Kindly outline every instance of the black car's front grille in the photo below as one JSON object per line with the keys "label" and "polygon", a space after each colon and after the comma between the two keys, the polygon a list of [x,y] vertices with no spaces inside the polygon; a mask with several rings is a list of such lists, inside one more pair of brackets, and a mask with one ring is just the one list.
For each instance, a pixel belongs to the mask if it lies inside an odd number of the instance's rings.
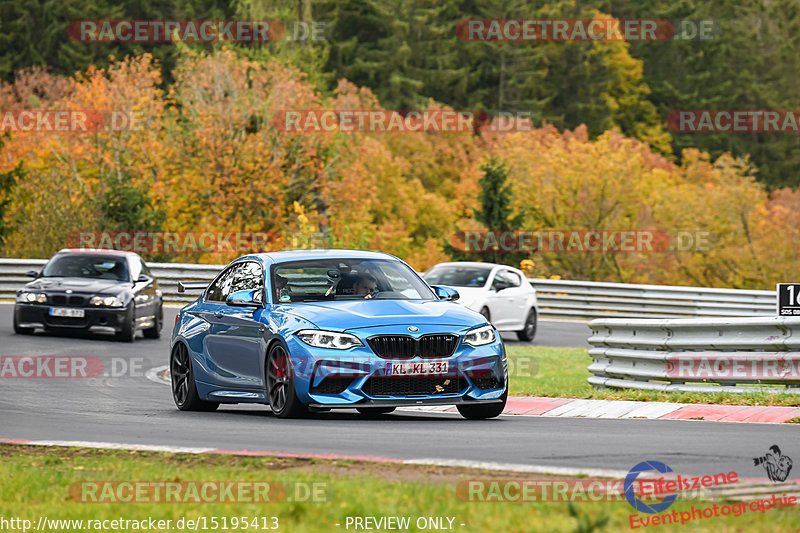
{"label": "black car's front grille", "polygon": [[48,300],[55,305],[61,305],[59,306],[67,305],[71,306],[80,307],[84,305],[85,301],[85,297],[81,296],[73,295],[68,296],[61,294],[57,294],[53,295],[48,295]]}
{"label": "black car's front grille", "polygon": [[352,377],[329,376],[325,378],[316,386],[311,388],[310,392],[313,394],[340,394],[352,383],[353,379]]}
{"label": "black car's front grille", "polygon": [[453,354],[457,346],[459,337],[453,334],[427,334],[417,339],[407,335],[379,335],[368,338],[367,341],[370,347],[379,357],[395,359],[410,359],[416,356],[427,358],[439,358],[448,357]]}
{"label": "black car's front grille", "polygon": [[466,388],[466,383],[462,376],[438,376],[434,377],[372,377],[364,384],[363,391],[370,396],[422,396],[440,394],[455,394]]}

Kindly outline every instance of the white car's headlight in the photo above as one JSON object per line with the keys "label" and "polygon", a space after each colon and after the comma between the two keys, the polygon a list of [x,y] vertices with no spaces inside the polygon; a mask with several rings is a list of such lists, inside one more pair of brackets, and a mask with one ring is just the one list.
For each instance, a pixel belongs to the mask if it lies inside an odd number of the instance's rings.
{"label": "white car's headlight", "polygon": [[302,330],[295,333],[299,338],[307,344],[314,347],[338,349],[342,350],[357,346],[363,346],[363,344],[356,336],[349,334],[337,332],[320,330]]}
{"label": "white car's headlight", "polygon": [[42,293],[22,292],[16,296],[16,302],[29,303],[46,303],[47,299],[46,294]]}
{"label": "white car's headlight", "polygon": [[89,305],[94,306],[119,307],[123,307],[123,303],[118,297],[112,296],[94,296],[89,300]]}
{"label": "white car's headlight", "polygon": [[494,329],[492,325],[487,325],[473,329],[467,332],[464,338],[464,343],[474,346],[479,346],[489,344],[495,341],[496,337]]}

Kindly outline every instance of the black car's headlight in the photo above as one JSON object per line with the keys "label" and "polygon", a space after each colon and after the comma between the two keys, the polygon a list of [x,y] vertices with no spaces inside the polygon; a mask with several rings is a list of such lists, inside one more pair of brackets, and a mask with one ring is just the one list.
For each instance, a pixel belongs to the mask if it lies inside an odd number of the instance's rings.
{"label": "black car's headlight", "polygon": [[22,292],[16,295],[16,302],[25,303],[47,303],[47,298],[46,294],[42,293],[28,292]]}
{"label": "black car's headlight", "polygon": [[313,347],[338,349],[342,350],[357,346],[363,346],[363,343],[354,335],[338,332],[319,330],[301,330],[295,334],[305,343]]}
{"label": "black car's headlight", "polygon": [[496,339],[494,328],[490,325],[486,325],[471,330],[466,333],[464,339],[464,343],[474,346],[479,346],[493,343]]}
{"label": "black car's headlight", "polygon": [[89,301],[89,306],[106,307],[121,307],[124,305],[122,301],[118,297],[114,296],[93,296]]}

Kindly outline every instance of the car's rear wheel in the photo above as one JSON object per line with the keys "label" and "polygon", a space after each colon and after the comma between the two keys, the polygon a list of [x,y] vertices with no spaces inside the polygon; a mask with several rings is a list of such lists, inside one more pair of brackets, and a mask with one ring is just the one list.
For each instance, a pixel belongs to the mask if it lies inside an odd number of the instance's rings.
{"label": "car's rear wheel", "polygon": [[397,408],[393,407],[365,407],[363,408],[357,408],[357,411],[362,415],[366,417],[373,417],[391,413]]}
{"label": "car's rear wheel", "polygon": [[215,411],[218,407],[220,403],[204,401],[199,398],[193,373],[193,368],[187,347],[181,342],[177,342],[173,348],[170,360],[170,370],[173,398],[177,407],[183,411]]}
{"label": "car's rear wheel", "polygon": [[272,412],[279,418],[299,418],[308,414],[308,408],[300,402],[296,395],[294,383],[294,376],[290,357],[285,347],[279,343],[272,345],[267,358],[266,371],[266,384],[268,401]]}
{"label": "car's rear wheel", "polygon": [[535,309],[531,309],[528,314],[523,328],[522,330],[516,332],[519,340],[528,342],[534,340],[536,334],[537,326],[537,318]]}
{"label": "car's rear wheel", "polygon": [[135,318],[134,303],[132,300],[127,308],[123,319],[122,330],[116,334],[117,340],[124,342],[134,342],[136,330],[135,325]]}
{"label": "car's rear wheel", "polygon": [[486,404],[479,404],[473,405],[465,404],[457,405],[457,409],[462,416],[467,419],[475,420],[493,418],[499,416],[503,411],[505,407],[507,399],[507,387],[501,398],[501,402]]}
{"label": "car's rear wheel", "polygon": [[33,334],[35,328],[20,327],[15,313],[13,320],[13,329],[16,334],[26,335]]}
{"label": "car's rear wheel", "polygon": [[153,327],[149,328],[143,330],[143,334],[145,338],[154,339],[160,338],[161,331],[163,327],[163,305],[160,304],[155,314]]}

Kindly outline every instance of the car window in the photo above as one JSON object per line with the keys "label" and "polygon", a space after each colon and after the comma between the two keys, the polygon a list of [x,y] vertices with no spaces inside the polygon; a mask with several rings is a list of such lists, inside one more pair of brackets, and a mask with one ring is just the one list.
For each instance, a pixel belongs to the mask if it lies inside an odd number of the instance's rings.
{"label": "car window", "polygon": [[206,294],[206,299],[210,301],[219,301],[224,302],[230,292],[235,272],[241,264],[235,264],[230,267],[221,274],[209,287]]}
{"label": "car window", "polygon": [[130,264],[131,278],[133,281],[137,280],[142,272],[141,265],[141,260],[138,258],[131,258],[129,262]]}
{"label": "car window", "polygon": [[492,282],[492,288],[496,290],[500,289],[519,285],[515,285],[509,275],[510,272],[502,270],[498,270]]}
{"label": "car window", "polygon": [[151,278],[153,278],[154,277],[146,263],[140,258],[139,259],[141,266],[141,272]]}
{"label": "car window", "polygon": [[491,271],[491,267],[459,266],[438,266],[427,272],[423,277],[430,285],[440,285],[460,287],[484,287]]}
{"label": "car window", "polygon": [[362,299],[435,299],[435,296],[427,285],[406,265],[398,261],[371,259],[317,259],[319,260],[296,261],[278,264],[272,268],[273,300],[277,303],[290,303],[308,301]]}
{"label": "car window", "polygon": [[262,301],[264,285],[263,280],[263,272],[260,264],[253,261],[240,263],[235,271],[231,285],[229,294],[241,290],[259,290],[257,297],[257,301]]}
{"label": "car window", "polygon": [[521,277],[517,273],[503,269],[502,274],[512,287],[517,287],[521,286]]}

